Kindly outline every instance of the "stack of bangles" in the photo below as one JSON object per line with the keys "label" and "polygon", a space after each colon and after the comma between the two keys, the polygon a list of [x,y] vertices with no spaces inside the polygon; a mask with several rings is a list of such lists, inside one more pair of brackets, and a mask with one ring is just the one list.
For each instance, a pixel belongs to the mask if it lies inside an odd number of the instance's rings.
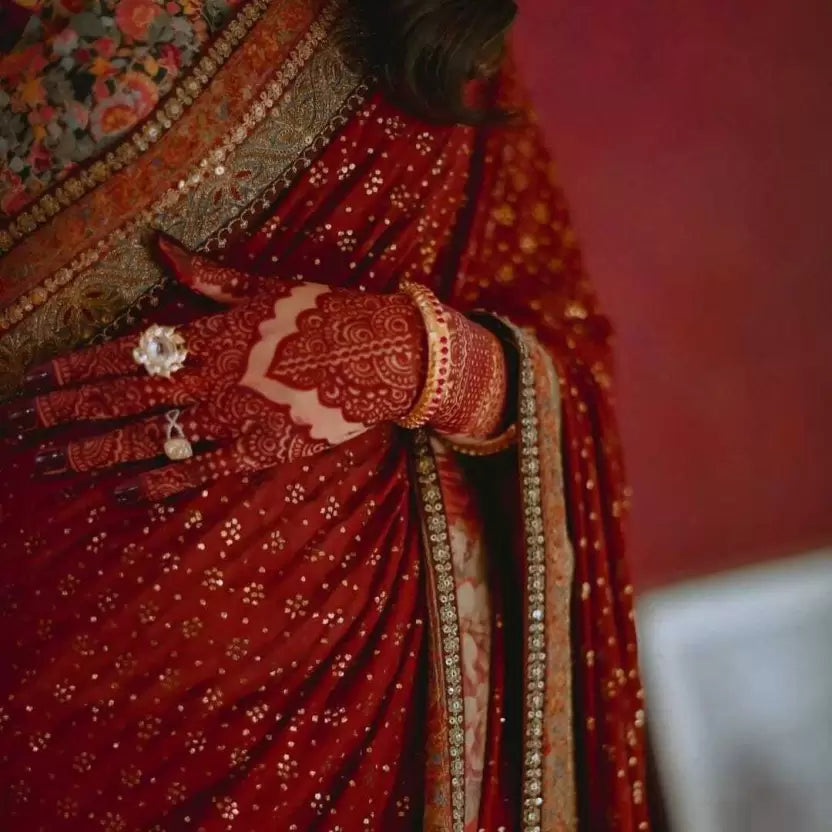
{"label": "stack of bangles", "polygon": [[[427,336],[427,367],[424,385],[412,409],[397,423],[402,427],[413,430],[426,426],[440,409],[449,388],[449,378],[452,359],[452,342],[447,313],[436,295],[423,285],[409,281],[401,281],[400,291],[409,297],[421,315]],[[516,441],[516,423],[512,423],[508,428],[497,436],[488,439],[464,440],[441,437],[454,451],[471,456],[485,456],[498,453],[511,447]]]}

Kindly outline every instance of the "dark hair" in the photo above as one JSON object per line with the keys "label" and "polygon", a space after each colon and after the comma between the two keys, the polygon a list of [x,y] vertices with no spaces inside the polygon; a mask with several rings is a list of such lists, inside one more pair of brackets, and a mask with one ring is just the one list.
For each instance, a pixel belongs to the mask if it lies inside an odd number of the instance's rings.
{"label": "dark hair", "polygon": [[487,76],[497,67],[502,56],[506,34],[516,14],[515,0],[354,0],[361,17],[361,24],[366,33],[365,48],[372,65],[389,92],[406,107],[420,115],[439,121],[478,122],[490,116],[465,99],[468,81]]}

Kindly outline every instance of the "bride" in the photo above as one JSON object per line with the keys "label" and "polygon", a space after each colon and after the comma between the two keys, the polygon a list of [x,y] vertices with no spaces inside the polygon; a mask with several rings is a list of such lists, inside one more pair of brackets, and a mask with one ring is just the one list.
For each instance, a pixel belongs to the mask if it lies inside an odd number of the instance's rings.
{"label": "bride", "polygon": [[543,141],[503,46],[515,10],[511,0],[169,0],[21,0],[5,9],[9,49],[0,60],[0,391],[6,400],[0,420],[0,825],[3,829],[433,831],[646,830],[644,717],[622,527],[629,509],[610,397],[609,327],[596,305]]}

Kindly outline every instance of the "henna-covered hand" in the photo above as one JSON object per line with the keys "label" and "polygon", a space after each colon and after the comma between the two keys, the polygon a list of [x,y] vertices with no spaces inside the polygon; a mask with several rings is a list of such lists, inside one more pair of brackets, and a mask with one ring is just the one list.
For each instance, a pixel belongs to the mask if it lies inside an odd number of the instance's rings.
{"label": "henna-covered hand", "polygon": [[[411,408],[423,384],[426,365],[424,323],[411,301],[403,294],[382,295],[244,274],[187,252],[170,239],[159,238],[159,252],[178,280],[197,292],[229,305],[225,311],[207,316],[179,329],[188,351],[184,367],[169,378],[151,377],[133,358],[136,334],[62,357],[29,373],[25,389],[50,390],[8,406],[5,421],[18,432],[78,422],[138,417],[119,428],[40,452],[36,467],[43,474],[101,469],[124,463],[162,457],[170,409],[178,408],[185,437],[202,451],[189,459],[149,470],[119,489],[120,500],[159,500],[227,474],[251,472],[320,452],[357,435],[373,425],[401,418]],[[493,391],[505,390],[505,365],[499,343],[487,330],[451,312],[462,365],[453,371],[455,393],[434,420],[435,426],[447,432],[486,435],[499,426],[503,402]],[[489,396],[478,397],[475,390],[488,390]]]}

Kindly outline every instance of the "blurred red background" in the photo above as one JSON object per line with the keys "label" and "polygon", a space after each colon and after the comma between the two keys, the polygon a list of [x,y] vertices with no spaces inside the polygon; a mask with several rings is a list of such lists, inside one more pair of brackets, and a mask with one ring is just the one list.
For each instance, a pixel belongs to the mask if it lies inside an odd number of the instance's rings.
{"label": "blurred red background", "polygon": [[746,0],[657,3],[634,0],[522,0],[518,38],[521,59],[553,148],[595,283],[617,329],[619,410],[634,498],[631,558],[638,589],[796,551],[832,541],[832,258],[830,210],[832,129],[832,5],[826,0]]}

